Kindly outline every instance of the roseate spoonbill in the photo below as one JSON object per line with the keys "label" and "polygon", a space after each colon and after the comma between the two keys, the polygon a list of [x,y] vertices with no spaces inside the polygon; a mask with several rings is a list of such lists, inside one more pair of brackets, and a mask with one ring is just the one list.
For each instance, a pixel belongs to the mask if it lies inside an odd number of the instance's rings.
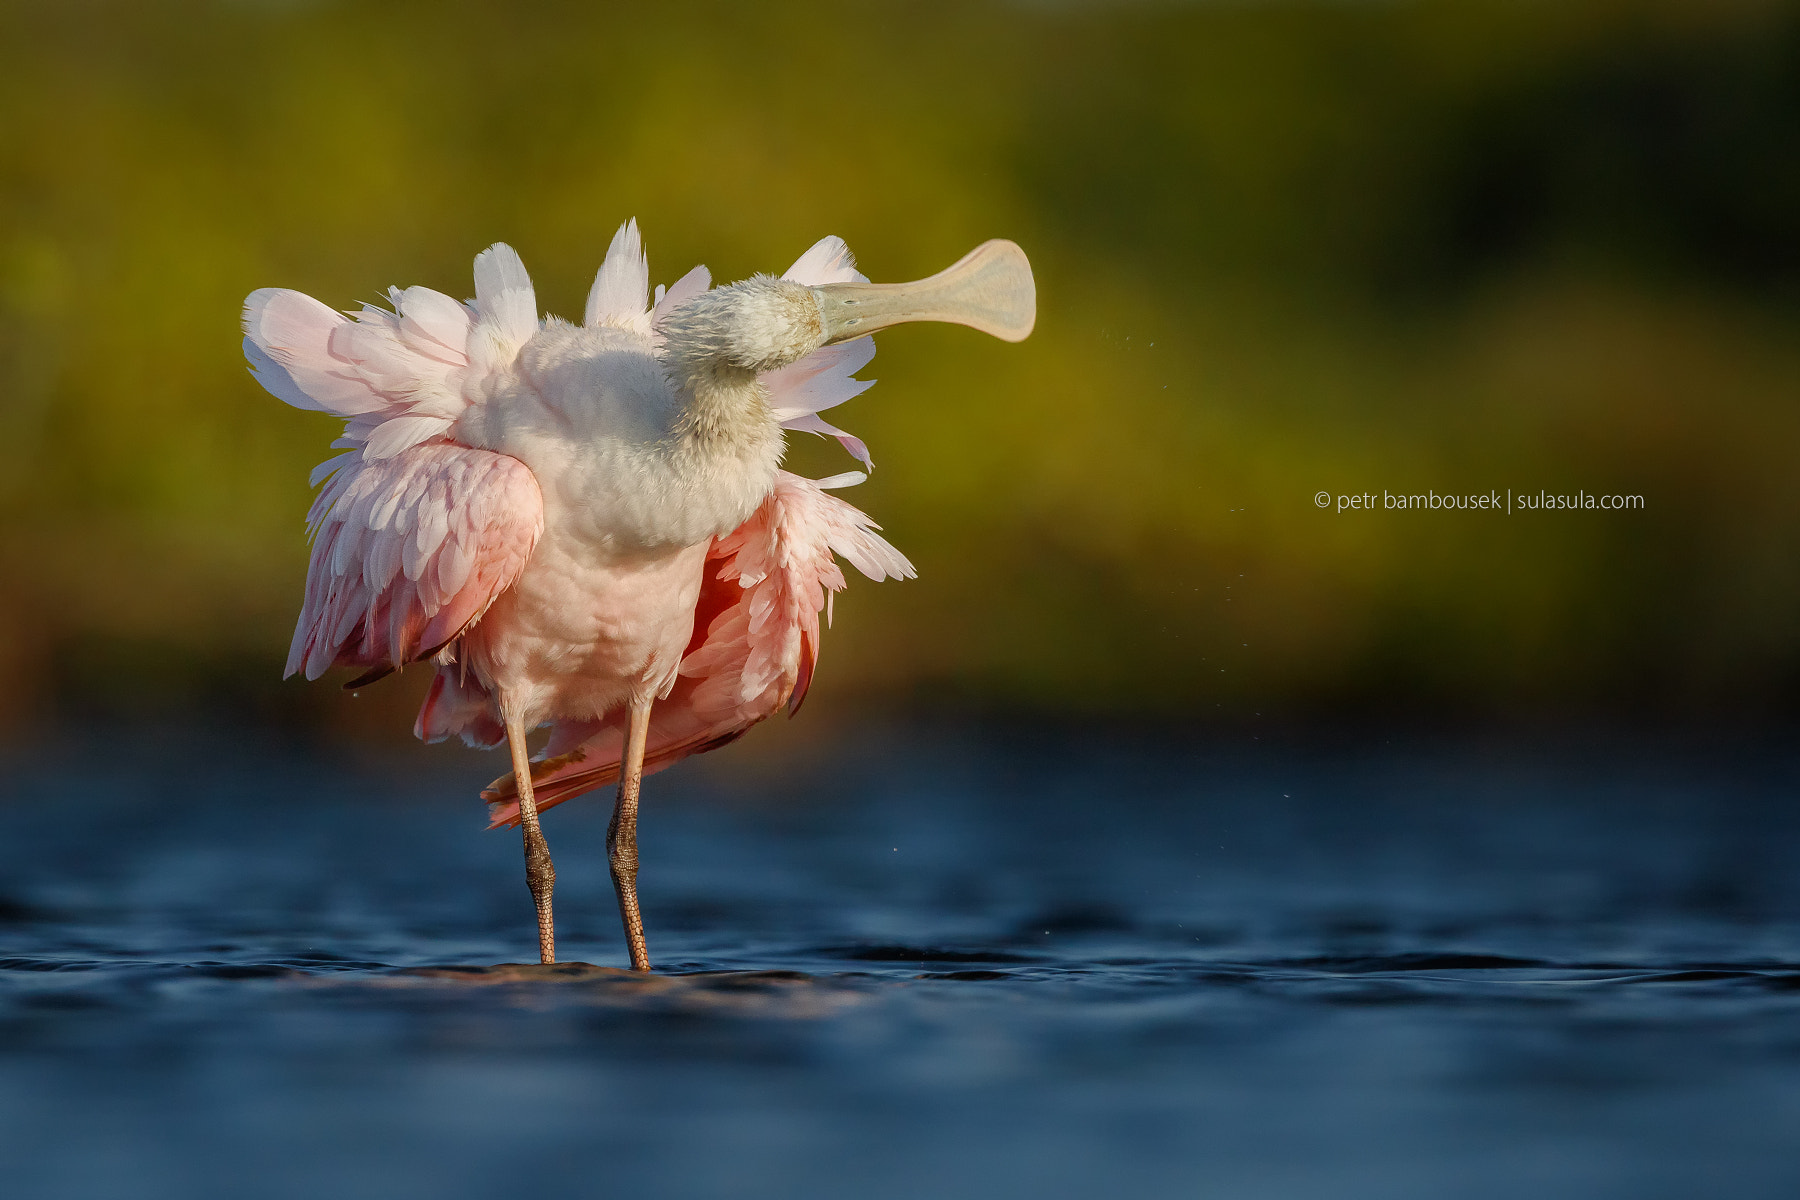
{"label": "roseate spoonbill", "polygon": [[[260,289],[246,299],[244,350],[261,385],[287,404],[347,418],[340,454],[315,469],[308,583],[286,670],[314,679],[334,665],[359,670],[354,688],[427,658],[436,672],[413,732],[429,742],[457,734],[474,747],[510,746],[512,772],[484,790],[494,826],[520,824],[543,961],[554,962],[553,867],[538,816],[544,808],[618,781],[606,846],[633,969],[650,969],[635,888],[640,777],[729,742],[783,706],[797,710],[818,659],[819,611],[845,583],[833,552],[874,580],[912,577],[913,568],[864,514],[826,491],[864,480],[861,471],[813,481],[780,470],[784,428],[834,436],[868,467],[864,444],[817,415],[871,385],[852,376],[873,357],[872,332],[907,321],[960,322],[1013,342],[1028,336],[1036,316],[1030,264],[1013,242],[990,240],[941,273],[914,283],[871,285],[838,237],[821,239],[779,279],[762,275],[714,289],[703,266],[649,297],[647,261],[634,220],[615,235],[577,325],[538,313],[532,284],[517,253],[498,243],[474,259],[475,300],[462,303],[423,287],[389,289],[390,310],[368,305],[346,316],[294,290]],[[528,760],[526,734],[545,723],[553,729],[535,763]]]}

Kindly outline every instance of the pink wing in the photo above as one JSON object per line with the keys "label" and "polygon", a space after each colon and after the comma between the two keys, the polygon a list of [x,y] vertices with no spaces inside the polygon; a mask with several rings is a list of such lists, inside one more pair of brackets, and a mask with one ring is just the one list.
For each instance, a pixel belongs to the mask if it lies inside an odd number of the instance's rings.
{"label": "pink wing", "polygon": [[[338,446],[358,450],[365,461],[383,459],[450,432],[456,420],[479,398],[488,376],[507,366],[538,327],[533,288],[521,260],[502,242],[475,257],[476,300],[466,305],[425,287],[389,288],[393,312],[366,305],[351,318],[300,292],[265,288],[248,296],[243,316],[245,353],[258,380],[271,394],[295,407],[332,412],[347,419],[346,431]],[[314,482],[337,467],[327,464],[315,472]]]}
{"label": "pink wing", "polygon": [[[741,527],[712,545],[696,613],[695,633],[674,688],[652,711],[645,761],[646,775],[729,742],[785,705],[797,712],[809,684],[818,654],[820,613],[846,580],[833,558],[834,551],[871,579],[914,577],[913,566],[879,535],[870,518],[809,480],[779,471],[771,494]],[[617,781],[623,752],[625,715],[622,711],[604,721],[559,725],[532,776],[540,810]],[[493,826],[518,823],[516,788],[510,774],[484,790]]]}
{"label": "pink wing", "polygon": [[350,318],[299,292],[268,288],[251,294],[244,311],[245,352],[259,381],[273,394],[296,407],[327,411],[346,418],[345,434],[335,445],[349,450],[315,469],[313,483],[325,482],[308,518],[313,541],[306,595],[286,669],[315,679],[333,664],[365,669],[362,683],[438,651],[465,631],[519,575],[543,528],[543,502],[536,479],[518,459],[454,443],[454,424],[481,395],[487,376],[508,365],[539,323],[530,279],[514,251],[498,243],[475,259],[476,300],[466,305],[426,288],[389,289],[393,312],[367,306]]}
{"label": "pink wing", "polygon": [[543,528],[543,503],[537,480],[521,461],[505,455],[437,440],[373,462],[346,455],[318,497],[309,518],[314,538],[305,599],[285,672],[315,679],[333,665],[365,669],[359,684],[438,652],[476,621],[522,571]]}

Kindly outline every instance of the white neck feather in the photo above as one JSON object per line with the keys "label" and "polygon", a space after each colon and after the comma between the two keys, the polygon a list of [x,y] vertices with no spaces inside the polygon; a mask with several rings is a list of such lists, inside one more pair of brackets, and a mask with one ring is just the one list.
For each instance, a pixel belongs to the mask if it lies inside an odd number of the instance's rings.
{"label": "white neck feather", "polygon": [[695,298],[664,317],[660,355],[640,332],[606,328],[585,329],[552,320],[526,344],[490,402],[473,407],[459,434],[474,444],[516,455],[531,467],[545,490],[548,535],[558,529],[607,553],[632,553],[697,544],[741,525],[770,491],[785,443],[758,375],[802,358],[824,342],[817,302],[805,286],[760,276]]}

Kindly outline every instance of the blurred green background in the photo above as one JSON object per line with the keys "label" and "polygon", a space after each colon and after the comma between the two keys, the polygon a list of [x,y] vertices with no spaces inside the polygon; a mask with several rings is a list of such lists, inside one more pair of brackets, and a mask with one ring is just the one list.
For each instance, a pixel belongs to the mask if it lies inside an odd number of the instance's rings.
{"label": "blurred green background", "polygon": [[[1033,256],[1042,307],[1035,337],[1013,347],[952,327],[910,327],[882,336],[874,390],[834,414],[871,444],[879,471],[852,494],[921,569],[916,583],[850,586],[826,645],[818,701],[1238,718],[1258,714],[1787,713],[1800,697],[1800,341],[1800,8],[1752,1],[1138,4],[77,3],[0,3],[0,666],[7,717],[51,719],[228,705],[277,718],[359,723],[369,715],[329,686],[276,682],[303,581],[306,476],[334,433],[330,420],[276,403],[244,371],[236,319],[245,292],[280,284],[349,308],[396,283],[469,294],[472,254],[499,239],[521,250],[546,310],[574,315],[617,224],[637,215],[660,283],[704,261],[722,281],[782,268],[823,233],[842,234],[877,281],[927,275],[989,236],[1013,237]],[[1504,513],[1335,512],[1314,493],[1491,490],[1642,494],[1642,512]],[[798,436],[789,463],[814,476],[850,466],[834,445]],[[383,692],[399,738],[419,671]]]}

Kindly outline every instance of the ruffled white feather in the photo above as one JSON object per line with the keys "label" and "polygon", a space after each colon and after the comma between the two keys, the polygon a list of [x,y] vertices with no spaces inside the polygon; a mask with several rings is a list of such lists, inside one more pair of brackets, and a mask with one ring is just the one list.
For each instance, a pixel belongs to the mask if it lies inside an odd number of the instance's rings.
{"label": "ruffled white feather", "polygon": [[586,327],[611,325],[648,333],[649,329],[648,263],[636,221],[631,218],[617,231],[587,297],[584,320]]}

